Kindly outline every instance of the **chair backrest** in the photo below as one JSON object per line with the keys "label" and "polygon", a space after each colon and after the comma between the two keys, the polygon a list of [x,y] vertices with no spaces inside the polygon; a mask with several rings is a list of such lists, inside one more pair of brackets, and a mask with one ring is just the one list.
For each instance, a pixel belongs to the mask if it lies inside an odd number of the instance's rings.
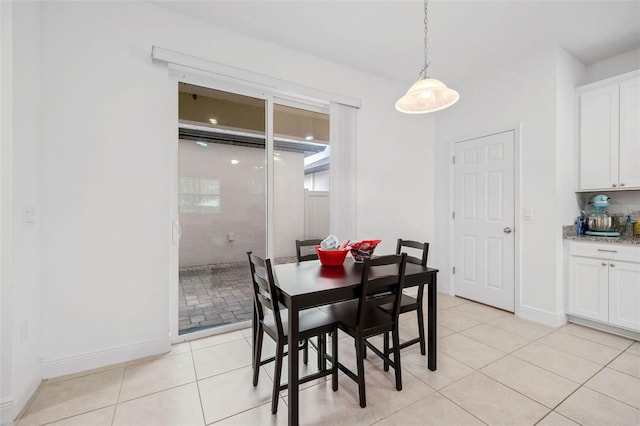
{"label": "chair backrest", "polygon": [[298,262],[312,260],[317,260],[318,256],[314,249],[315,246],[320,245],[322,239],[308,239],[306,240],[296,240],[296,253]]}
{"label": "chair backrest", "polygon": [[[424,243],[416,241],[399,239],[397,241],[396,254],[400,254],[403,250],[404,246],[405,248],[415,249],[408,252],[407,262],[415,264],[419,264],[426,267],[427,266],[427,262],[429,247],[429,243],[425,242]],[[422,252],[417,256],[413,256],[413,254],[418,254],[418,250]]]}
{"label": "chair backrest", "polygon": [[275,283],[275,278],[270,259],[265,259],[252,254],[252,252],[247,253],[249,260],[254,293],[254,304],[259,321],[263,322],[265,315],[265,310],[272,311],[279,336],[284,335],[279,305]]}
{"label": "chair backrest", "polygon": [[392,318],[397,321],[400,309],[402,290],[404,286],[405,269],[407,260],[407,254],[403,253],[399,255],[388,255],[365,259],[363,265],[361,281],[361,293],[359,301],[357,316],[357,327],[362,328],[365,323],[365,317],[368,310],[377,308],[379,306],[391,303],[393,307],[392,314]]}

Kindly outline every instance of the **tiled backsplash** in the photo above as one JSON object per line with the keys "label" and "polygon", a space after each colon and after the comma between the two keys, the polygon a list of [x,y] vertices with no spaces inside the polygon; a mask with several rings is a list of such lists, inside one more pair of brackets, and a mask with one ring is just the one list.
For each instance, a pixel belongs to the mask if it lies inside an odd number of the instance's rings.
{"label": "tiled backsplash", "polygon": [[605,194],[611,198],[610,203],[611,204],[607,211],[610,215],[620,217],[624,219],[627,215],[631,215],[633,221],[640,221],[640,190],[631,190],[633,191],[590,192],[576,193],[576,199],[579,210],[585,211],[588,216],[590,209],[588,202],[591,197],[598,194]]}

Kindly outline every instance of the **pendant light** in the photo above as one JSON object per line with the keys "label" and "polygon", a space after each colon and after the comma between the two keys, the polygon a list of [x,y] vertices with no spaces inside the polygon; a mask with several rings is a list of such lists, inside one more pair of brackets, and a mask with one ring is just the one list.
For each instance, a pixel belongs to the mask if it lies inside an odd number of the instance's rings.
{"label": "pendant light", "polygon": [[427,6],[428,0],[424,0],[424,64],[419,74],[419,80],[411,86],[404,96],[397,101],[395,106],[398,111],[409,114],[420,114],[438,111],[446,108],[457,102],[459,98],[458,92],[449,88],[439,80],[428,77],[427,72],[429,64],[427,56],[428,50],[427,46],[428,38],[427,33],[428,29]]}

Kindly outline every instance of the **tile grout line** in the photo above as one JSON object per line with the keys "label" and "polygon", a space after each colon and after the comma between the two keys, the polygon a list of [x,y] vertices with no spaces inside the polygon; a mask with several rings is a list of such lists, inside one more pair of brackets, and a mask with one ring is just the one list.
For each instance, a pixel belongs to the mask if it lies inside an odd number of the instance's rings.
{"label": "tile grout line", "polygon": [[114,404],[114,408],[113,413],[111,419],[111,426],[113,426],[113,425],[115,421],[116,411],[117,411],[120,400],[121,393],[127,368],[126,362],[123,369],[123,370],[117,397],[116,399],[116,403]]}
{"label": "tile grout line", "polygon": [[191,342],[189,342],[189,352],[191,357],[195,380],[196,388],[198,393],[198,397],[200,405],[203,423],[205,425],[207,425],[207,422],[204,409],[203,398],[200,389],[200,381],[198,377],[193,351],[191,347]]}
{"label": "tile grout line", "polygon": [[[477,369],[453,357],[452,358],[464,365],[472,369],[473,372],[462,377],[449,384],[441,389],[436,391],[438,393],[451,402],[483,423],[487,424],[486,423],[457,403],[446,396],[440,391],[470,376],[474,373],[478,373],[481,374],[487,378],[494,381],[499,384],[506,387],[507,389],[511,390],[533,402],[549,410],[544,416],[536,421],[534,425],[538,423],[548,416],[552,412],[558,407],[550,408],[530,397],[511,387],[504,383],[489,376],[480,370],[505,358],[515,352],[533,343],[537,342],[557,330],[552,330],[545,334],[510,352],[505,352],[500,349],[486,344],[463,334],[462,332],[481,325],[488,325],[492,327],[495,327],[503,331],[517,336],[518,335],[502,328],[489,323],[485,321],[475,326],[453,333],[455,334],[459,334],[465,337],[467,337],[479,343],[485,344],[488,347],[497,350],[504,353],[504,355],[485,365]],[[516,357],[517,358],[522,361],[542,369],[560,377],[564,378],[564,377],[529,362]],[[576,390],[583,386],[578,383],[578,387]],[[497,318],[493,318],[488,321],[492,321]],[[473,319],[477,321],[476,319],[472,318]],[[465,316],[461,314],[459,315]]]}

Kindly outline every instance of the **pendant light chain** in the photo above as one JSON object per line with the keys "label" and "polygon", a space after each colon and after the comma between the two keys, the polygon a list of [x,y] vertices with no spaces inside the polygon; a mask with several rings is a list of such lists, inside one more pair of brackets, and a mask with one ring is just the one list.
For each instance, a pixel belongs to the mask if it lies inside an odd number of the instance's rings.
{"label": "pendant light chain", "polygon": [[423,79],[427,78],[427,70],[429,65],[428,60],[428,0],[424,0],[424,64],[419,74],[419,79]]}
{"label": "pendant light chain", "polygon": [[395,104],[395,108],[400,112],[410,114],[418,114],[429,113],[442,110],[456,103],[460,97],[458,92],[449,88],[441,81],[437,79],[428,77],[428,68],[430,64],[428,60],[428,0],[423,0],[424,4],[424,64],[419,74],[419,78]]}

